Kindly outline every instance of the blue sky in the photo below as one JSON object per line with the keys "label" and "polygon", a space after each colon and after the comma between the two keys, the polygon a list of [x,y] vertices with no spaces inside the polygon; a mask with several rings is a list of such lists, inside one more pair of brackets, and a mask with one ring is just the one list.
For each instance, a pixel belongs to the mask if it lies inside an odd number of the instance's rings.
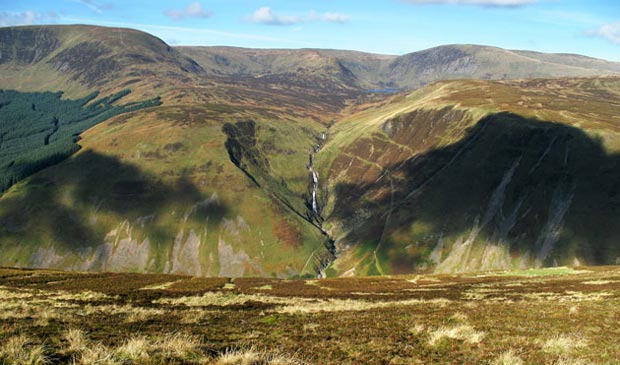
{"label": "blue sky", "polygon": [[490,45],[511,49],[526,49],[547,52],[576,53],[620,62],[620,0],[610,0],[376,0],[372,1],[356,0],[190,0],[186,1],[54,0],[0,0],[0,26],[35,24],[92,24],[135,28],[149,32],[174,45],[223,45],[264,48],[325,48],[348,49],[387,54],[401,54],[445,44],[461,43]]}

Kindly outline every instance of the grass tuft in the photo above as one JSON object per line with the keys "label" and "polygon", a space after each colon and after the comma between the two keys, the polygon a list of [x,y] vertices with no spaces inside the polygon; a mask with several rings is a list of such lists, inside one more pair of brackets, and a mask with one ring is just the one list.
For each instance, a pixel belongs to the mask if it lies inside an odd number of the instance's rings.
{"label": "grass tuft", "polygon": [[438,344],[442,339],[446,338],[460,340],[470,344],[476,344],[480,342],[484,337],[485,333],[481,331],[476,331],[471,325],[463,324],[453,326],[445,327],[441,327],[431,332],[429,340],[429,345],[434,346]]}
{"label": "grass tuft", "polygon": [[0,364],[27,365],[41,365],[48,364],[49,361],[45,354],[45,350],[43,346],[32,343],[25,335],[21,334],[10,338],[4,342],[0,348]]}
{"label": "grass tuft", "polygon": [[117,365],[122,363],[114,357],[114,351],[105,346],[101,344],[94,344],[84,349],[77,360],[73,362],[76,365],[89,365],[93,364],[102,365]]}
{"label": "grass tuft", "polygon": [[148,360],[150,356],[149,353],[151,346],[148,340],[144,337],[136,337],[127,340],[123,345],[116,349],[115,355],[122,363],[131,362],[143,361]]}
{"label": "grass tuft", "polygon": [[578,359],[567,357],[560,357],[558,360],[553,363],[553,365],[592,365],[592,363],[591,362],[584,359]]}
{"label": "grass tuft", "polygon": [[292,355],[280,353],[280,352],[259,351],[254,348],[250,348],[248,349],[235,349],[229,350],[219,356],[213,361],[212,365],[305,365],[309,363]]}
{"label": "grass tuft", "polygon": [[67,343],[66,351],[72,353],[77,353],[81,354],[90,346],[90,342],[83,331],[75,328],[71,328],[66,332],[64,337]]}
{"label": "grass tuft", "polygon": [[165,334],[156,340],[154,346],[164,353],[164,356],[168,357],[185,358],[196,355],[203,344],[203,341],[197,336],[181,333]]}
{"label": "grass tuft", "polygon": [[524,363],[522,359],[514,353],[515,352],[511,349],[501,354],[493,363],[493,365],[523,365]]}
{"label": "grass tuft", "polygon": [[558,354],[561,355],[565,355],[570,353],[574,350],[578,348],[585,347],[587,344],[585,340],[579,336],[575,335],[560,334],[552,337],[544,341],[542,347],[545,352]]}

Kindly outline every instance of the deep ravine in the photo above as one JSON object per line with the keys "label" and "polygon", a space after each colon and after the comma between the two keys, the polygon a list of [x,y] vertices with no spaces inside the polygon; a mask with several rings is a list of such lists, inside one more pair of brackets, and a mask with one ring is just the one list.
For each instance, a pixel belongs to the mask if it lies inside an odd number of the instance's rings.
{"label": "deep ravine", "polygon": [[325,271],[334,260],[336,257],[335,241],[322,226],[324,218],[321,215],[321,208],[318,202],[319,184],[319,174],[314,169],[314,163],[316,155],[321,150],[325,143],[328,135],[329,129],[326,131],[321,133],[317,144],[313,147],[311,152],[309,155],[309,159],[307,167],[311,181],[310,201],[308,202],[308,206],[311,211],[310,221],[316,225],[327,239],[326,246],[328,248],[329,254],[319,258],[316,266],[316,270],[318,278],[325,278],[326,274]]}

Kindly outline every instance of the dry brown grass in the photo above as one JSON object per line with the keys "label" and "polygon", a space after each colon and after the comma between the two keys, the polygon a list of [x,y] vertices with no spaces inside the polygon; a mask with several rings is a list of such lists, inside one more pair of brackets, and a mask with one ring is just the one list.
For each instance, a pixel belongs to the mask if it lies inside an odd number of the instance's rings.
{"label": "dry brown grass", "polygon": [[[420,276],[413,284],[410,277],[331,279],[315,282],[329,291],[299,280],[236,279],[234,290],[223,290],[224,280],[213,286],[208,279],[175,278],[175,284],[166,289],[143,290],[151,276],[126,275],[123,281],[124,289],[110,287],[110,292],[81,294],[73,282],[70,291],[61,287],[53,291],[40,276],[37,283],[24,287],[20,281],[3,279],[0,271],[0,308],[0,364],[50,363],[55,364],[189,364],[255,363],[260,364],[464,364],[554,364],[565,365],[616,364],[620,351],[612,340],[620,335],[620,330],[614,325],[620,313],[620,284],[585,284],[589,281],[614,281],[620,272],[609,268],[564,277],[454,276]],[[256,289],[270,284],[271,291]],[[171,279],[156,278],[163,284]]]}
{"label": "dry brown grass", "polygon": [[173,357],[182,359],[194,356],[198,354],[200,349],[204,344],[201,338],[197,336],[183,333],[171,333],[173,334],[168,334],[158,337],[153,346],[163,353],[165,357]]}
{"label": "dry brown grass", "polygon": [[523,365],[524,363],[522,359],[517,355],[515,353],[513,350],[508,350],[500,355],[493,363],[493,365]]}
{"label": "dry brown grass", "polygon": [[482,341],[485,335],[485,333],[481,331],[476,331],[471,325],[465,324],[458,324],[460,325],[448,326],[443,326],[429,332],[429,345],[434,346],[438,344],[444,338],[460,340],[470,344],[476,344]]}
{"label": "dry brown grass", "polygon": [[114,357],[114,351],[105,346],[101,344],[97,343],[98,344],[92,344],[86,348],[74,358],[73,363],[77,365],[89,365],[93,364],[110,365],[119,365],[122,363]]}
{"label": "dry brown grass", "polygon": [[90,344],[90,342],[85,333],[81,329],[71,328],[65,333],[64,338],[67,343],[65,350],[71,353],[81,353],[87,349]]}
{"label": "dry brown grass", "polygon": [[310,363],[300,359],[293,355],[285,354],[276,352],[260,351],[253,348],[242,350],[229,350],[224,353],[212,361],[210,364],[215,365],[305,365]]}
{"label": "dry brown grass", "polygon": [[547,339],[541,339],[540,341],[542,344],[543,351],[557,354],[562,355],[566,355],[572,353],[576,349],[581,348],[587,346],[587,342],[581,335],[573,334],[559,334]]}
{"label": "dry brown grass", "polygon": [[139,336],[128,339],[119,347],[115,349],[114,353],[114,357],[118,359],[121,363],[133,363],[146,362],[150,357],[150,352],[153,348],[153,347],[149,340],[143,336]]}
{"label": "dry brown grass", "polygon": [[[557,361],[553,362],[553,365],[594,365],[593,363],[587,360],[583,359],[579,359],[567,357],[560,357]],[[614,364],[618,362],[613,362],[615,363],[611,363],[609,364]]]}
{"label": "dry brown grass", "polygon": [[41,365],[48,364],[49,362],[43,346],[32,341],[25,335],[22,334],[17,336],[11,337],[1,343],[0,350],[0,363],[4,364],[25,365]]}

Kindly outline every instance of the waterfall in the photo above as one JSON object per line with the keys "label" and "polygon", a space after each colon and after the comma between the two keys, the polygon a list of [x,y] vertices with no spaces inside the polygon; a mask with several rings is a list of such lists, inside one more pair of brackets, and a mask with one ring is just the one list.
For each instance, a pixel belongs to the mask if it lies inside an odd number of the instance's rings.
{"label": "waterfall", "polygon": [[318,216],[319,214],[319,209],[317,201],[317,196],[319,185],[319,177],[317,172],[313,170],[315,156],[320,150],[322,147],[326,138],[326,133],[322,132],[319,139],[318,143],[313,147],[311,152],[309,156],[308,170],[311,174],[312,183],[311,200],[310,204],[313,213]]}
{"label": "waterfall", "polygon": [[318,207],[316,199],[316,196],[318,188],[318,175],[313,169],[310,165],[309,170],[312,175],[312,197],[311,204],[313,213],[318,214]]}
{"label": "waterfall", "polygon": [[336,257],[336,252],[335,241],[330,236],[327,230],[323,228],[323,219],[317,199],[319,188],[319,175],[314,169],[314,164],[316,155],[322,148],[325,144],[328,132],[322,132],[317,139],[317,144],[313,146],[309,156],[307,168],[310,174],[311,182],[312,186],[311,191],[311,198],[306,203],[312,211],[312,215],[308,215],[308,220],[317,226],[325,236],[327,239],[326,244],[330,254],[319,257],[316,268],[315,268],[318,274],[317,278],[322,278],[326,277],[325,271]]}
{"label": "waterfall", "polygon": [[315,188],[312,192],[312,209],[314,213],[318,214],[318,209],[316,199],[316,190]]}

